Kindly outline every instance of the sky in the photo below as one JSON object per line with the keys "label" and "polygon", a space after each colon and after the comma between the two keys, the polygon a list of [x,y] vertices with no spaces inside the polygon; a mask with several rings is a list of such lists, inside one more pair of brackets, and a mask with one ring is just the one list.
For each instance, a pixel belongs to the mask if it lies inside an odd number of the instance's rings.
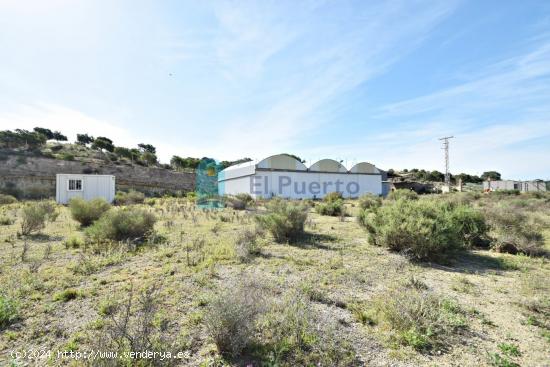
{"label": "sky", "polygon": [[133,146],[144,142],[155,145],[161,162],[168,162],[172,155],[203,157],[230,160],[246,157],[257,159],[284,152],[299,155],[310,164],[322,158],[342,159],[348,167],[359,161],[368,161],[383,169],[419,168],[444,171],[444,157],[440,137],[454,136],[450,143],[450,172],[477,174],[493,169],[512,179],[550,179],[550,1],[500,1],[480,0],[394,1],[275,1],[9,0],[0,0],[0,130],[40,126],[63,132],[73,141],[78,133],[110,137],[117,146]]}

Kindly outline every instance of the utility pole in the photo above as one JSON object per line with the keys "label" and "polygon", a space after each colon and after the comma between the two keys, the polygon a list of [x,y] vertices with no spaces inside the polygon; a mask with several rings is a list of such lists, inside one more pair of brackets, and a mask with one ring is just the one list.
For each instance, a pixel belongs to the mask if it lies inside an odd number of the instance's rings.
{"label": "utility pole", "polygon": [[443,148],[445,152],[445,183],[449,189],[450,191],[450,183],[449,162],[449,139],[455,138],[453,137],[455,136],[448,136],[446,137],[440,138],[439,140],[443,141]]}

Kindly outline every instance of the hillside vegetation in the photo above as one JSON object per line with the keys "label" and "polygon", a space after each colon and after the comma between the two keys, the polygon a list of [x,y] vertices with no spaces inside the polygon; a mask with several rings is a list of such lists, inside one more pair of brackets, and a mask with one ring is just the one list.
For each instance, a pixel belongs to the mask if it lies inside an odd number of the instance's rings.
{"label": "hillside vegetation", "polygon": [[[20,202],[5,197],[0,203],[0,365],[181,366],[417,366],[547,366],[550,346],[550,266],[547,255],[550,248],[550,195],[457,194],[420,196],[399,192],[384,200],[369,195],[358,200],[344,200],[335,196],[323,201],[255,201],[248,197],[226,198],[227,208],[216,210],[198,209],[191,198],[122,198],[116,206],[99,201],[61,206],[48,201]],[[85,352],[93,349],[120,353],[116,359],[76,360],[56,353]],[[123,352],[141,351],[182,353],[179,358],[132,358]],[[14,360],[11,351],[42,350],[34,361]]]}

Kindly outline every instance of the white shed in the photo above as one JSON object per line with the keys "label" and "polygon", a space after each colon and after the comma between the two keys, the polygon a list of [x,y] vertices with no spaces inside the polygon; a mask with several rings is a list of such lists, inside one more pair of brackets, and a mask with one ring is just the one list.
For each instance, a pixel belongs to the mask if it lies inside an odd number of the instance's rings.
{"label": "white shed", "polygon": [[382,174],[380,170],[368,162],[359,163],[348,170],[339,162],[329,159],[323,159],[313,164],[308,168],[301,162],[286,154],[279,154],[267,158],[257,163],[247,162],[226,168],[218,174],[218,191],[220,195],[233,195],[241,193],[248,193],[254,198],[268,198],[276,196],[295,199],[320,198],[331,192],[341,192],[344,197],[357,197],[369,193],[376,195],[382,195]]}
{"label": "white shed", "polygon": [[109,202],[113,201],[115,197],[115,176],[111,175],[76,174],[75,174],[56,174],[56,202],[62,204],[67,204],[72,198],[79,197],[87,200],[91,200],[97,198],[102,198]]}

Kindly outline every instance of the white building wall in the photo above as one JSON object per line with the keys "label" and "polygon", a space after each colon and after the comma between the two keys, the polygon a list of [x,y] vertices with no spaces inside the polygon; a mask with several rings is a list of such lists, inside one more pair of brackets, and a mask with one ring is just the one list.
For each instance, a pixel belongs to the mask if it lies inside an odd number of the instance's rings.
{"label": "white building wall", "polygon": [[[56,174],[56,201],[61,204],[67,204],[72,198],[79,197],[87,200],[91,200],[97,198],[102,198],[109,202],[113,201],[115,197],[115,176],[109,175],[100,175]],[[82,190],[78,191],[69,191],[69,180],[71,179],[82,180]]]}
{"label": "white building wall", "polygon": [[278,171],[266,171],[258,170],[254,175],[226,180],[220,179],[219,186],[220,194],[234,195],[240,193],[247,193],[256,198],[270,198],[274,196],[295,199],[322,198],[328,193],[337,191],[342,192],[344,197],[357,197],[369,193],[382,196],[382,182],[381,175],[340,173],[308,172]]}

